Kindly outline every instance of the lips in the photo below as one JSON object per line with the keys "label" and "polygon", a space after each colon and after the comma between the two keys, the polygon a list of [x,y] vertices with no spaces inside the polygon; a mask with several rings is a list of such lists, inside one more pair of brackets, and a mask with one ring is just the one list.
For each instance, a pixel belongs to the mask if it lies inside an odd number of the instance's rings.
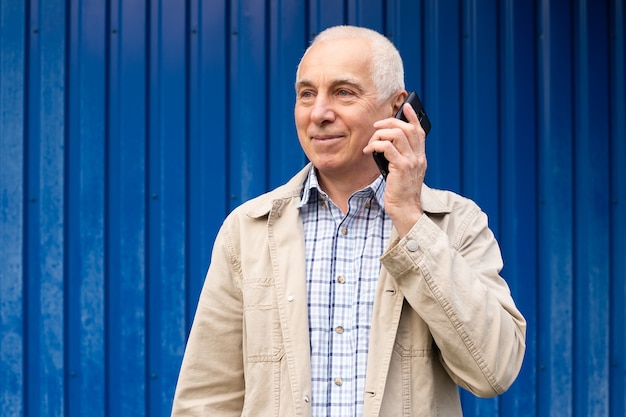
{"label": "lips", "polygon": [[310,136],[312,140],[323,141],[327,141],[340,139],[344,138],[344,135],[330,135],[327,134],[323,135],[312,135]]}

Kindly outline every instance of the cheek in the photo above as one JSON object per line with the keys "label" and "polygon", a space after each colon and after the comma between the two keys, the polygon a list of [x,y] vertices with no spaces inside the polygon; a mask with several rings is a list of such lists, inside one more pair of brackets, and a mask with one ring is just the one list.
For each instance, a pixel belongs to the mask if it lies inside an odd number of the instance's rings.
{"label": "cheek", "polygon": [[296,107],[294,111],[294,119],[296,131],[297,136],[301,146],[305,152],[308,145],[307,136],[308,118],[307,113],[301,109],[300,110]]}
{"label": "cheek", "polygon": [[308,114],[309,112],[305,109],[300,106],[296,105],[294,109],[294,119],[296,127],[296,128],[299,132],[301,129],[305,129],[308,123],[308,118],[309,120]]}
{"label": "cheek", "polygon": [[358,142],[367,144],[372,136],[374,134],[375,130],[373,126],[374,121],[368,120],[360,119],[351,126],[353,126],[352,131],[353,134],[358,137]]}

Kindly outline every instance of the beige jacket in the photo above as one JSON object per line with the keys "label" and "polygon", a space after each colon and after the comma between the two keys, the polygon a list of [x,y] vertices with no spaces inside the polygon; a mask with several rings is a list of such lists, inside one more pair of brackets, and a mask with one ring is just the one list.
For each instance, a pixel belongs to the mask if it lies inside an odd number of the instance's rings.
{"label": "beige jacket", "polygon": [[[382,266],[374,306],[366,381],[364,416],[462,416],[457,384],[479,396],[493,396],[504,392],[515,379],[521,366],[525,348],[525,321],[512,300],[508,286],[499,275],[502,263],[499,247],[487,225],[487,217],[473,202],[450,192],[434,190],[424,186],[422,196],[425,215],[416,223],[408,235],[399,240],[394,232],[388,248],[381,258]],[[311,415],[310,354],[303,231],[298,205],[308,166],[284,186],[243,204],[227,217],[216,239],[211,261],[186,349],[174,400],[172,416],[209,416],[290,417]]]}

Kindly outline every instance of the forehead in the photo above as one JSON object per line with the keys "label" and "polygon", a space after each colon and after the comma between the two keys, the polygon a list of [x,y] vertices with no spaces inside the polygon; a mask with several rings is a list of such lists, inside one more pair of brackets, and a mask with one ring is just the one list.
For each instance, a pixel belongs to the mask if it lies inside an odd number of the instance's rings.
{"label": "forehead", "polygon": [[302,59],[299,70],[297,83],[303,82],[316,84],[323,81],[331,81],[339,79],[347,79],[358,80],[363,84],[371,82],[371,49],[367,40],[356,38],[348,38],[316,43],[310,48]]}

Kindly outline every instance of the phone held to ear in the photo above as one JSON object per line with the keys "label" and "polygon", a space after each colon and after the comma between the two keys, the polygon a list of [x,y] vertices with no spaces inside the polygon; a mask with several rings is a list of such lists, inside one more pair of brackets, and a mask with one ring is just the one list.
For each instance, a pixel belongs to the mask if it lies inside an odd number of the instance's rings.
{"label": "phone held to ear", "polygon": [[[431,128],[431,123],[418,96],[415,92],[410,92],[404,102],[395,116],[395,118],[399,119],[405,122],[409,122],[404,114],[403,109],[405,103],[410,103],[417,115],[420,123],[427,136]],[[374,152],[373,155],[375,161],[385,181],[388,173],[389,161],[385,158],[383,153]]]}

